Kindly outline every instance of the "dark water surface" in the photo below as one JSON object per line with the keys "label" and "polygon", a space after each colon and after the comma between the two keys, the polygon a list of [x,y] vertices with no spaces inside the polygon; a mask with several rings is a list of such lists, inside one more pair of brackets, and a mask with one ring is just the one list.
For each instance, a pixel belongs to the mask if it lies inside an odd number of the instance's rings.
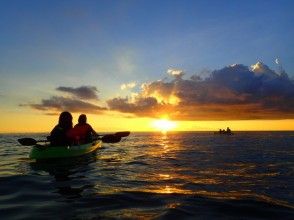
{"label": "dark water surface", "polygon": [[117,144],[105,144],[95,153],[85,157],[55,161],[37,162],[27,159],[31,147],[20,146],[16,140],[21,137],[33,137],[41,140],[47,134],[7,135],[0,134],[0,219],[144,219],[276,219],[294,219],[294,132],[243,132],[230,136],[223,136],[204,133],[173,133],[164,135],[159,133],[132,133],[129,138]]}

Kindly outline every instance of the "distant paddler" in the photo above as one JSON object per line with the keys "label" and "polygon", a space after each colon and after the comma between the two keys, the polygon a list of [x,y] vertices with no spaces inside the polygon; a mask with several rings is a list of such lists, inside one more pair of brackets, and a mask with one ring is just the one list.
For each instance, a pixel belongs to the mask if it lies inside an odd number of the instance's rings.
{"label": "distant paddler", "polygon": [[214,134],[220,134],[233,135],[233,134],[230,128],[228,126],[226,130],[224,129],[219,129],[219,131],[218,132],[214,132]]}

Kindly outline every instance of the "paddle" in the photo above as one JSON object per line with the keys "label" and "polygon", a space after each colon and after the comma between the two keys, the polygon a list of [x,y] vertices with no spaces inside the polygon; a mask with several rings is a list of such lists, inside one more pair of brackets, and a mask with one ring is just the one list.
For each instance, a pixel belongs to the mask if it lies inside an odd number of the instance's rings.
{"label": "paddle", "polygon": [[18,141],[21,145],[26,146],[30,146],[35,145],[39,142],[48,142],[48,140],[36,140],[32,138],[22,138],[18,139]]}
{"label": "paddle", "polygon": [[102,136],[102,138],[97,138],[97,140],[101,139],[103,143],[116,143],[120,142],[122,137],[126,137],[130,135],[130,131],[125,131],[121,132],[117,132],[113,134],[102,135],[98,135],[98,136]]}
{"label": "paddle", "polygon": [[[130,131],[124,131],[120,132],[117,132],[113,134],[106,134],[109,135],[121,137],[126,137],[130,135]],[[100,136],[106,136],[104,135],[97,135]]]}
{"label": "paddle", "polygon": [[[122,132],[117,132],[113,134],[101,135],[97,135],[99,136],[103,136],[100,138],[95,139],[97,140],[102,140],[103,143],[116,143],[120,142],[122,137],[126,137],[129,136],[130,132],[128,131],[124,131]],[[35,145],[39,142],[48,142],[48,140],[36,140],[32,138],[22,138],[18,139],[18,141],[21,145],[26,146],[31,146]]]}
{"label": "paddle", "polygon": [[120,142],[121,138],[121,137],[114,135],[104,135],[101,139],[103,143],[116,143]]}

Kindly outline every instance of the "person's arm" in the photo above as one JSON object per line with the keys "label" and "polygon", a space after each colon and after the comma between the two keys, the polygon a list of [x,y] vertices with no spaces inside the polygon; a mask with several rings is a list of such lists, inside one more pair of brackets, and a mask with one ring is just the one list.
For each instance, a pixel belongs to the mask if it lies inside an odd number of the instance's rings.
{"label": "person's arm", "polygon": [[92,135],[97,136],[98,136],[98,135],[94,129],[93,129],[91,125],[89,125],[90,130]]}
{"label": "person's arm", "polygon": [[60,144],[61,141],[62,143],[62,130],[59,126],[55,126],[51,132],[50,133],[50,144],[53,146]]}

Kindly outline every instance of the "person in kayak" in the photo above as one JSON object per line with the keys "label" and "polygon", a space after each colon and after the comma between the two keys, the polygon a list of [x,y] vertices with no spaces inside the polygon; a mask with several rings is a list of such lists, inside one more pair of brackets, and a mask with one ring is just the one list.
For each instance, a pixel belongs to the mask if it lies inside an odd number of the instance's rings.
{"label": "person in kayak", "polygon": [[74,139],[75,141],[75,143],[79,144],[88,143],[92,141],[92,137],[94,136],[98,136],[98,135],[92,127],[92,126],[87,123],[87,118],[85,114],[81,114],[78,119],[78,122],[70,132],[70,137]]}
{"label": "person in kayak", "polygon": [[71,114],[69,112],[65,111],[60,114],[58,123],[53,129],[50,134],[49,139],[51,146],[62,146],[71,145],[72,142],[69,136],[68,137],[68,132],[73,128],[73,124],[72,120],[73,118]]}
{"label": "person in kayak", "polygon": [[231,134],[232,133],[230,128],[228,127],[227,126],[226,133]]}

